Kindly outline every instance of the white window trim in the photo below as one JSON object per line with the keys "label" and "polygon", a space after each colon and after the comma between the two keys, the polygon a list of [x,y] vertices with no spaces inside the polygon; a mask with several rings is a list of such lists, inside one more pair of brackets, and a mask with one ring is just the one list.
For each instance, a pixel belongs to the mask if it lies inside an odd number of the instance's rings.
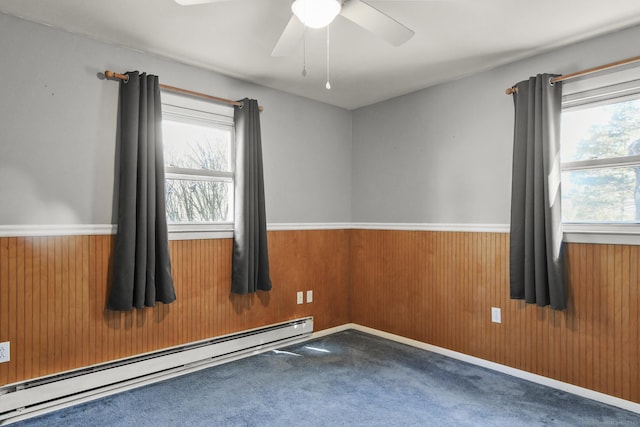
{"label": "white window trim", "polygon": [[[232,143],[231,162],[235,163],[235,145],[234,112],[233,107],[218,104],[192,97],[162,91],[161,96],[162,103],[163,117],[183,122],[197,124],[221,125],[230,126],[232,130]],[[220,223],[168,223],[168,234],[169,240],[188,240],[233,238],[233,232],[234,226],[233,222],[222,222]],[[192,169],[165,166],[165,179],[188,179],[193,176],[205,179],[209,178],[213,181],[234,182],[235,172],[226,172],[203,170],[198,170],[197,173]]]}
{"label": "white window trim", "polygon": [[188,240],[211,239],[218,239],[233,238],[234,223],[228,223],[190,224],[186,224],[168,224],[169,240]]}
{"label": "white window trim", "polygon": [[589,224],[565,223],[563,225],[564,241],[570,243],[614,244],[635,245],[640,245],[640,225],[636,224],[623,224],[619,223],[611,224]]}
{"label": "white window trim", "polygon": [[561,167],[561,171],[589,170],[601,168],[606,168],[627,167],[640,165],[640,155],[633,156],[617,157],[594,159],[563,163]]}

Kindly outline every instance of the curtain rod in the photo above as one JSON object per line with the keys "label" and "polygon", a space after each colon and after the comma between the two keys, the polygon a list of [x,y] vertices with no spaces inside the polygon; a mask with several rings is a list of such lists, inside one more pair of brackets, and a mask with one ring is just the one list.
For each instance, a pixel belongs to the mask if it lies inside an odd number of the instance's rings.
{"label": "curtain rod", "polygon": [[[214,96],[193,91],[176,87],[163,84],[159,84],[160,88],[164,89],[164,90],[188,95],[201,98],[207,99],[215,102],[228,104],[241,107],[242,103],[240,102]],[[105,70],[104,74],[107,79],[116,80],[116,79],[126,81],[128,80],[128,76],[124,74],[117,73],[109,70]],[[263,111],[263,107],[259,105],[259,111],[262,112]]]}
{"label": "curtain rod", "polygon": [[[629,58],[617,61],[603,65],[568,74],[555,77],[550,80],[551,83],[554,83],[590,74],[601,71],[610,69],[640,61],[640,55],[635,57]],[[505,89],[505,94],[510,95],[517,92],[517,88],[515,86]]]}

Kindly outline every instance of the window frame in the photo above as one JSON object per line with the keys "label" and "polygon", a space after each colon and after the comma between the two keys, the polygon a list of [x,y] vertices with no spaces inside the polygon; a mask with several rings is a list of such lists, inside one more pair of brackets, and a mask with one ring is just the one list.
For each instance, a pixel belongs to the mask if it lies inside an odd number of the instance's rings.
{"label": "window frame", "polygon": [[[231,183],[231,192],[235,193],[235,141],[234,110],[232,106],[222,105],[209,101],[161,89],[162,118],[182,123],[202,125],[228,129],[231,133],[230,161],[231,171],[218,171],[168,166],[165,159],[165,184],[167,179],[181,179]],[[169,240],[186,240],[224,238],[233,238],[234,221],[218,222],[168,223]],[[234,199],[230,199],[231,205]]]}
{"label": "window frame", "polygon": [[[629,67],[621,70],[605,73],[576,80],[563,82],[562,113],[605,104],[611,104],[633,99],[640,99],[640,67]],[[640,223],[622,223],[618,222],[604,223],[582,223],[562,222],[565,242],[583,243],[640,245]],[[581,170],[590,170],[607,168],[640,166],[640,155],[630,156],[605,158],[566,162],[561,162],[561,172]]]}

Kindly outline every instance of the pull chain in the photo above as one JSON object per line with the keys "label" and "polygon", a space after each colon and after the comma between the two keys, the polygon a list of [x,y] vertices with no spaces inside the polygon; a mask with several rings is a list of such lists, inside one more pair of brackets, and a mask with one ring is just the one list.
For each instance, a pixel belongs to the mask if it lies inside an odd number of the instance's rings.
{"label": "pull chain", "polygon": [[326,75],[327,79],[326,84],[325,86],[327,90],[331,90],[330,77],[330,36],[329,25],[327,25],[327,29],[326,36],[327,34],[326,43]]}
{"label": "pull chain", "polygon": [[305,24],[303,32],[303,61],[302,76],[305,77],[307,76],[306,63],[306,32],[307,28]]}

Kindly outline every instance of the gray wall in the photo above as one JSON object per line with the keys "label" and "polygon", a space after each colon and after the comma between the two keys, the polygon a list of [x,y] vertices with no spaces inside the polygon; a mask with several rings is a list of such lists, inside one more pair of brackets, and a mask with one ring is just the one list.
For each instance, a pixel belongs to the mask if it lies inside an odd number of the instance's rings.
{"label": "gray wall", "polygon": [[261,117],[265,170],[265,186],[268,222],[349,222],[351,215],[351,115],[349,111],[237,80],[151,55],[111,45],[0,14],[0,56],[2,63],[0,80],[0,225],[45,224],[112,224],[112,208],[118,83],[98,79],[97,74],[106,69],[117,71],[140,70],[159,75],[161,82],[230,99],[255,98],[266,108]]}
{"label": "gray wall", "polygon": [[256,98],[263,105],[262,122],[268,221],[272,223],[363,222],[467,223],[508,224],[509,212],[513,107],[511,98],[504,95],[504,88],[539,72],[565,73],[636,55],[640,27],[605,36],[351,112],[140,52],[103,43],[0,14],[0,94],[0,224],[111,224],[118,83],[98,80],[97,74],[105,69],[122,71],[138,69],[159,75],[162,82],[231,99]]}
{"label": "gray wall", "polygon": [[640,37],[640,26],[554,51],[452,82],[356,110],[353,114],[352,220],[358,222],[509,224],[513,113],[513,101],[504,92],[505,88],[538,73],[550,72],[563,74],[638,55],[637,42]]}

